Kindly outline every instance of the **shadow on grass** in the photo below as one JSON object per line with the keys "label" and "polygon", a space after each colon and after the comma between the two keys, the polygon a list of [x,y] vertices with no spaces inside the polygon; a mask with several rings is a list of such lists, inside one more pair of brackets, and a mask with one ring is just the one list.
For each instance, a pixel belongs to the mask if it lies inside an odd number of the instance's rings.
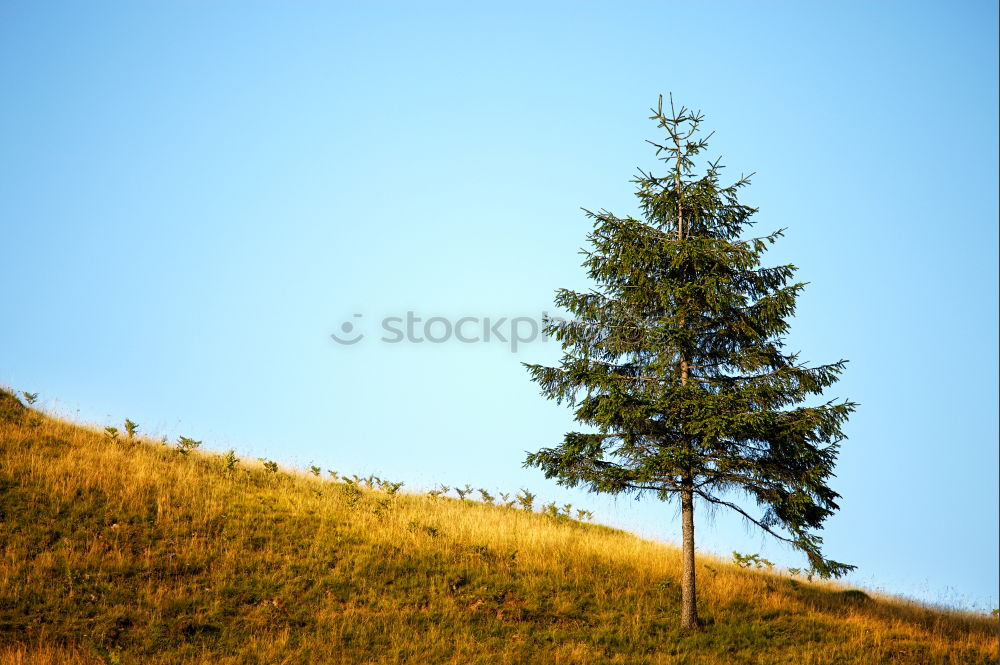
{"label": "shadow on grass", "polygon": [[790,580],[791,595],[812,610],[820,613],[843,616],[861,609],[868,616],[889,622],[901,621],[930,632],[940,632],[945,629],[942,623],[942,613],[947,613],[952,630],[957,622],[965,630],[987,637],[996,634],[996,621],[984,616],[943,607],[924,606],[904,599],[889,599],[875,598],[862,591],[853,589],[842,590],[828,589]]}

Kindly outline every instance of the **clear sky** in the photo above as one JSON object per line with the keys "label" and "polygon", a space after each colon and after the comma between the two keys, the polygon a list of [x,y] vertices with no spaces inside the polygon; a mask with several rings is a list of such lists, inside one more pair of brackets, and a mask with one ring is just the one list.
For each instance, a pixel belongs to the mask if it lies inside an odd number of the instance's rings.
{"label": "clear sky", "polygon": [[[828,394],[857,400],[834,485],[844,498],[824,532],[828,556],[858,565],[854,583],[933,601],[989,609],[998,605],[997,2],[924,2],[392,3],[7,0],[0,5],[0,244],[4,302],[0,319],[0,383],[41,394],[46,408],[90,422],[138,421],[150,434],[202,438],[207,448],[406,481],[409,487],[468,483],[493,490],[530,487],[542,498],[593,509],[598,520],[669,542],[680,538],[676,507],[566,491],[521,465],[526,451],[557,443],[572,426],[569,410],[541,398],[519,363],[555,361],[554,342],[500,342],[384,343],[383,317],[479,317],[461,328],[465,338],[482,334],[481,321],[517,317],[540,317],[557,287],[586,287],[578,253],[589,226],[579,207],[637,213],[631,176],[657,164],[646,138],[658,138],[647,112],[661,92],[705,112],[713,156],[722,155],[732,174],[757,172],[743,202],[759,207],[758,230],[789,229],[770,260],[795,262],[807,287],[788,342],[810,361],[851,360],[845,378]],[[698,522],[699,547],[712,553],[759,552],[785,566],[803,561],[721,513]],[[341,346],[328,337],[347,321],[359,343]]]}

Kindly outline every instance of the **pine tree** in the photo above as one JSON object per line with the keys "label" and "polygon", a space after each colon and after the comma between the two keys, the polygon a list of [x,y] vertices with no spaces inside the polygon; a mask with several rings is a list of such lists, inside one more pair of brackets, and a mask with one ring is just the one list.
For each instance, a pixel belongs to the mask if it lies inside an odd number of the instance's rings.
{"label": "pine tree", "polygon": [[662,143],[649,141],[668,168],[662,177],[640,170],[634,180],[643,220],[584,210],[593,223],[583,265],[596,286],[588,292],[558,289],[555,304],[571,313],[572,320],[549,320],[545,329],[563,345],[560,367],[525,365],[545,396],[573,406],[575,419],[590,431],[567,433],[560,445],[529,454],[524,465],[538,467],[561,484],[614,494],[653,495],[661,500],[679,499],[682,519],[682,628],[697,627],[694,526],[695,501],[733,510],[756,527],[804,552],[815,575],[839,577],[855,567],[825,558],[816,531],[837,508],[838,495],[828,485],[843,436],[842,426],[856,405],[849,401],[821,401],[813,397],[838,380],[846,361],[811,367],[785,349],[783,341],[803,283],[793,281],[795,266],[761,267],[762,255],[782,234],[782,230],[760,237],[743,237],[757,209],[739,203],[738,193],[750,183],[748,175],[727,186],[721,183],[719,159],[696,174],[695,158],[707,148],[708,137],[697,137],[703,116],[685,108],[664,110],[662,95],[651,117],[666,135]]}

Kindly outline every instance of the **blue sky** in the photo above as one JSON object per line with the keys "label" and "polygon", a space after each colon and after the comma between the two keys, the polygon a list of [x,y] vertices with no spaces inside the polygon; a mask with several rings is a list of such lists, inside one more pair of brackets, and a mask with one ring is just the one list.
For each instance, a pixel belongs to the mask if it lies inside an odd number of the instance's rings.
{"label": "blue sky", "polygon": [[[823,533],[829,556],[858,565],[853,582],[937,602],[990,608],[998,606],[997,5],[992,2],[529,3],[33,2],[0,4],[0,258],[5,280],[0,330],[0,383],[41,394],[46,408],[89,422],[138,421],[150,434],[204,438],[206,447],[406,481],[409,487],[467,483],[492,489],[532,488],[541,498],[592,508],[599,519],[666,542],[680,540],[676,507],[565,491],[521,465],[525,451],[556,443],[571,426],[569,411],[541,398],[519,363],[556,360],[554,342],[524,343],[515,354],[503,343],[384,344],[380,321],[387,316],[539,317],[558,287],[586,287],[578,253],[589,226],[579,207],[637,213],[630,177],[657,164],[645,138],[658,138],[647,112],[661,92],[705,112],[713,156],[722,155],[732,174],[757,172],[743,200],[760,208],[757,229],[789,228],[770,260],[795,262],[807,287],[788,344],[816,363],[849,358],[848,373],[829,395],[857,400],[834,485],[844,499]],[[715,553],[758,552],[784,565],[801,565],[801,558],[721,514],[699,517],[699,548]],[[346,320],[365,338],[349,347],[329,339]]]}

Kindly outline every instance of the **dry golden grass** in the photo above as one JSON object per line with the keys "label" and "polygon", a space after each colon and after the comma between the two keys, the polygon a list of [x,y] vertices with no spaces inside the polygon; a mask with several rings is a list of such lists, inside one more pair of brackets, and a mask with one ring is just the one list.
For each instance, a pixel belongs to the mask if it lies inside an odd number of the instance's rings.
{"label": "dry golden grass", "polygon": [[186,458],[158,442],[110,443],[99,431],[20,410],[0,392],[0,502],[0,663],[213,663],[217,664],[340,663],[786,663],[790,664],[889,663],[997,663],[997,621],[988,618],[850,590],[833,583],[809,583],[708,558],[699,561],[700,610],[708,625],[692,635],[678,631],[680,552],[612,529],[467,501],[366,491],[355,496],[345,485],[295,472],[268,473],[255,461],[226,473],[219,456],[195,453]]}

